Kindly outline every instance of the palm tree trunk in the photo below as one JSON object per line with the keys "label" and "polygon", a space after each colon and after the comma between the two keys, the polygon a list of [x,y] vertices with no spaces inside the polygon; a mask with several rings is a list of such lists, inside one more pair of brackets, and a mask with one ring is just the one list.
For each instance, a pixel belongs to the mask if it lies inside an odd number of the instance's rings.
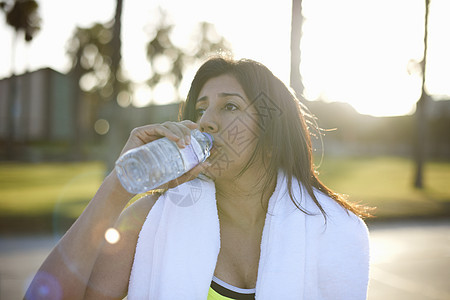
{"label": "palm tree trunk", "polygon": [[111,171],[114,167],[115,161],[117,159],[127,134],[122,131],[127,127],[117,123],[124,121],[119,112],[120,108],[116,100],[119,92],[119,83],[117,79],[117,74],[119,69],[121,58],[121,19],[123,4],[123,0],[117,0],[114,20],[113,35],[111,42],[112,53],[111,60],[111,67],[110,67],[112,79],[113,92],[110,101],[106,104],[107,108],[106,111],[108,115],[108,120],[110,127],[109,131],[106,137],[106,144],[105,155],[107,172]]}
{"label": "palm tree trunk", "polygon": [[304,86],[303,87],[300,71],[301,51],[300,46],[300,42],[302,34],[302,26],[303,22],[302,9],[302,0],[293,0],[292,3],[291,35],[291,58],[290,81],[290,85],[294,90],[300,100],[304,102],[303,94]]}
{"label": "palm tree trunk", "polygon": [[425,88],[426,62],[427,54],[427,50],[428,24],[429,6],[430,0],[425,0],[425,15],[424,38],[424,48],[423,59],[421,63],[422,75],[422,81],[421,96],[417,103],[416,108],[416,135],[415,156],[416,172],[414,182],[414,187],[421,189],[424,187],[424,181],[423,177],[426,152],[427,121],[426,112],[427,102],[429,102],[429,96]]}
{"label": "palm tree trunk", "polygon": [[[81,113],[82,101],[84,101],[83,94],[80,87],[79,83],[82,76],[82,65],[78,62],[68,75],[69,75],[71,84],[71,97],[73,97],[72,117],[73,119],[73,138],[71,142],[71,158],[76,161],[83,159],[83,153],[82,146],[84,142],[84,135],[82,131],[81,117]],[[80,47],[76,56],[77,57],[81,58],[82,54],[80,52],[82,51],[81,47]]]}
{"label": "palm tree trunk", "polygon": [[18,37],[18,33],[15,29],[13,37],[11,56],[11,77],[9,81],[8,104],[9,115],[8,118],[8,137],[6,143],[6,151],[5,155],[7,160],[14,160],[15,156],[15,143],[16,123],[17,109],[18,109],[16,100],[17,94],[17,87],[18,81],[15,72],[15,54],[17,45]]}

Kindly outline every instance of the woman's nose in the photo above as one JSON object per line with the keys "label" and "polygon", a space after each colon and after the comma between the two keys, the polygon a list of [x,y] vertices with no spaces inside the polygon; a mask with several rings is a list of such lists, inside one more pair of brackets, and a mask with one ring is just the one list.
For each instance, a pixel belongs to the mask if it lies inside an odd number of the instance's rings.
{"label": "woman's nose", "polygon": [[217,125],[217,120],[214,115],[214,114],[210,109],[206,109],[203,114],[200,118],[199,122],[199,126],[201,131],[210,133],[214,133],[218,132],[219,128],[218,123]]}

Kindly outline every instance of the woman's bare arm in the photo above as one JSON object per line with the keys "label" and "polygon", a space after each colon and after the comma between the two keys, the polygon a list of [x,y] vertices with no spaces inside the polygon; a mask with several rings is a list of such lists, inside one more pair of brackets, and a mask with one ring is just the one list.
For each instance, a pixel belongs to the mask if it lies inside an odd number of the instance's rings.
{"label": "woman's bare arm", "polygon": [[51,252],[38,271],[29,287],[25,299],[83,299],[87,283],[90,277],[92,269],[97,258],[104,241],[104,237],[106,230],[114,226],[120,214],[132,196],[131,194],[124,190],[113,171],[104,181],[99,189],[84,211]]}
{"label": "woman's bare arm", "polygon": [[[114,227],[123,210],[133,195],[127,192],[120,183],[114,170],[106,178],[95,195],[81,215],[59,242],[49,255],[40,268],[31,283],[25,296],[26,299],[84,299],[91,275],[105,241],[105,232],[110,228]],[[198,125],[190,121],[183,121],[179,123],[171,122],[144,126],[133,130],[122,152],[134,148],[162,137],[166,137],[177,143],[180,148],[190,141],[190,130],[195,129]],[[193,169],[182,176],[168,183],[166,187],[172,187],[194,178],[201,172],[207,163],[203,163]],[[101,258],[98,264],[98,274],[102,274],[104,258]],[[108,279],[104,277],[93,274],[93,278],[97,283],[99,278]],[[137,239],[137,232],[133,238],[130,234],[130,239]],[[126,213],[122,219],[127,220]]]}
{"label": "woman's bare arm", "polygon": [[97,259],[91,275],[85,295],[85,299],[93,299],[97,300],[104,299],[123,299],[127,293],[129,280],[133,263],[136,246],[139,234],[149,212],[157,200],[160,195],[154,194],[143,197],[135,202],[122,213],[114,228],[119,233],[119,237],[118,241],[105,242]]}

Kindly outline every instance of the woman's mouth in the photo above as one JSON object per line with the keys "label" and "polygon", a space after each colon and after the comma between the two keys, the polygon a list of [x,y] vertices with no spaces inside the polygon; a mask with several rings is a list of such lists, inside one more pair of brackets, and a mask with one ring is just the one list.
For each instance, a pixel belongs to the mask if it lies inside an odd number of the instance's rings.
{"label": "woman's mouth", "polygon": [[215,144],[213,144],[212,148],[210,150],[210,154],[213,155],[221,150],[220,149],[219,147],[221,147]]}
{"label": "woman's mouth", "polygon": [[222,146],[216,143],[215,143],[210,150],[210,160],[214,161],[223,154],[223,150]]}

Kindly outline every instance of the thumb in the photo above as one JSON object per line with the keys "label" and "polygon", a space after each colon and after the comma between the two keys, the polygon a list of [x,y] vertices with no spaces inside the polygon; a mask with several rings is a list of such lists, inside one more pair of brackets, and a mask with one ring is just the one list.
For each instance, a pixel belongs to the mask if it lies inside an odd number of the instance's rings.
{"label": "thumb", "polygon": [[184,174],[160,187],[161,188],[163,188],[168,189],[173,188],[179,185],[192,180],[196,178],[200,173],[204,171],[212,165],[208,162],[204,162],[199,164]]}

